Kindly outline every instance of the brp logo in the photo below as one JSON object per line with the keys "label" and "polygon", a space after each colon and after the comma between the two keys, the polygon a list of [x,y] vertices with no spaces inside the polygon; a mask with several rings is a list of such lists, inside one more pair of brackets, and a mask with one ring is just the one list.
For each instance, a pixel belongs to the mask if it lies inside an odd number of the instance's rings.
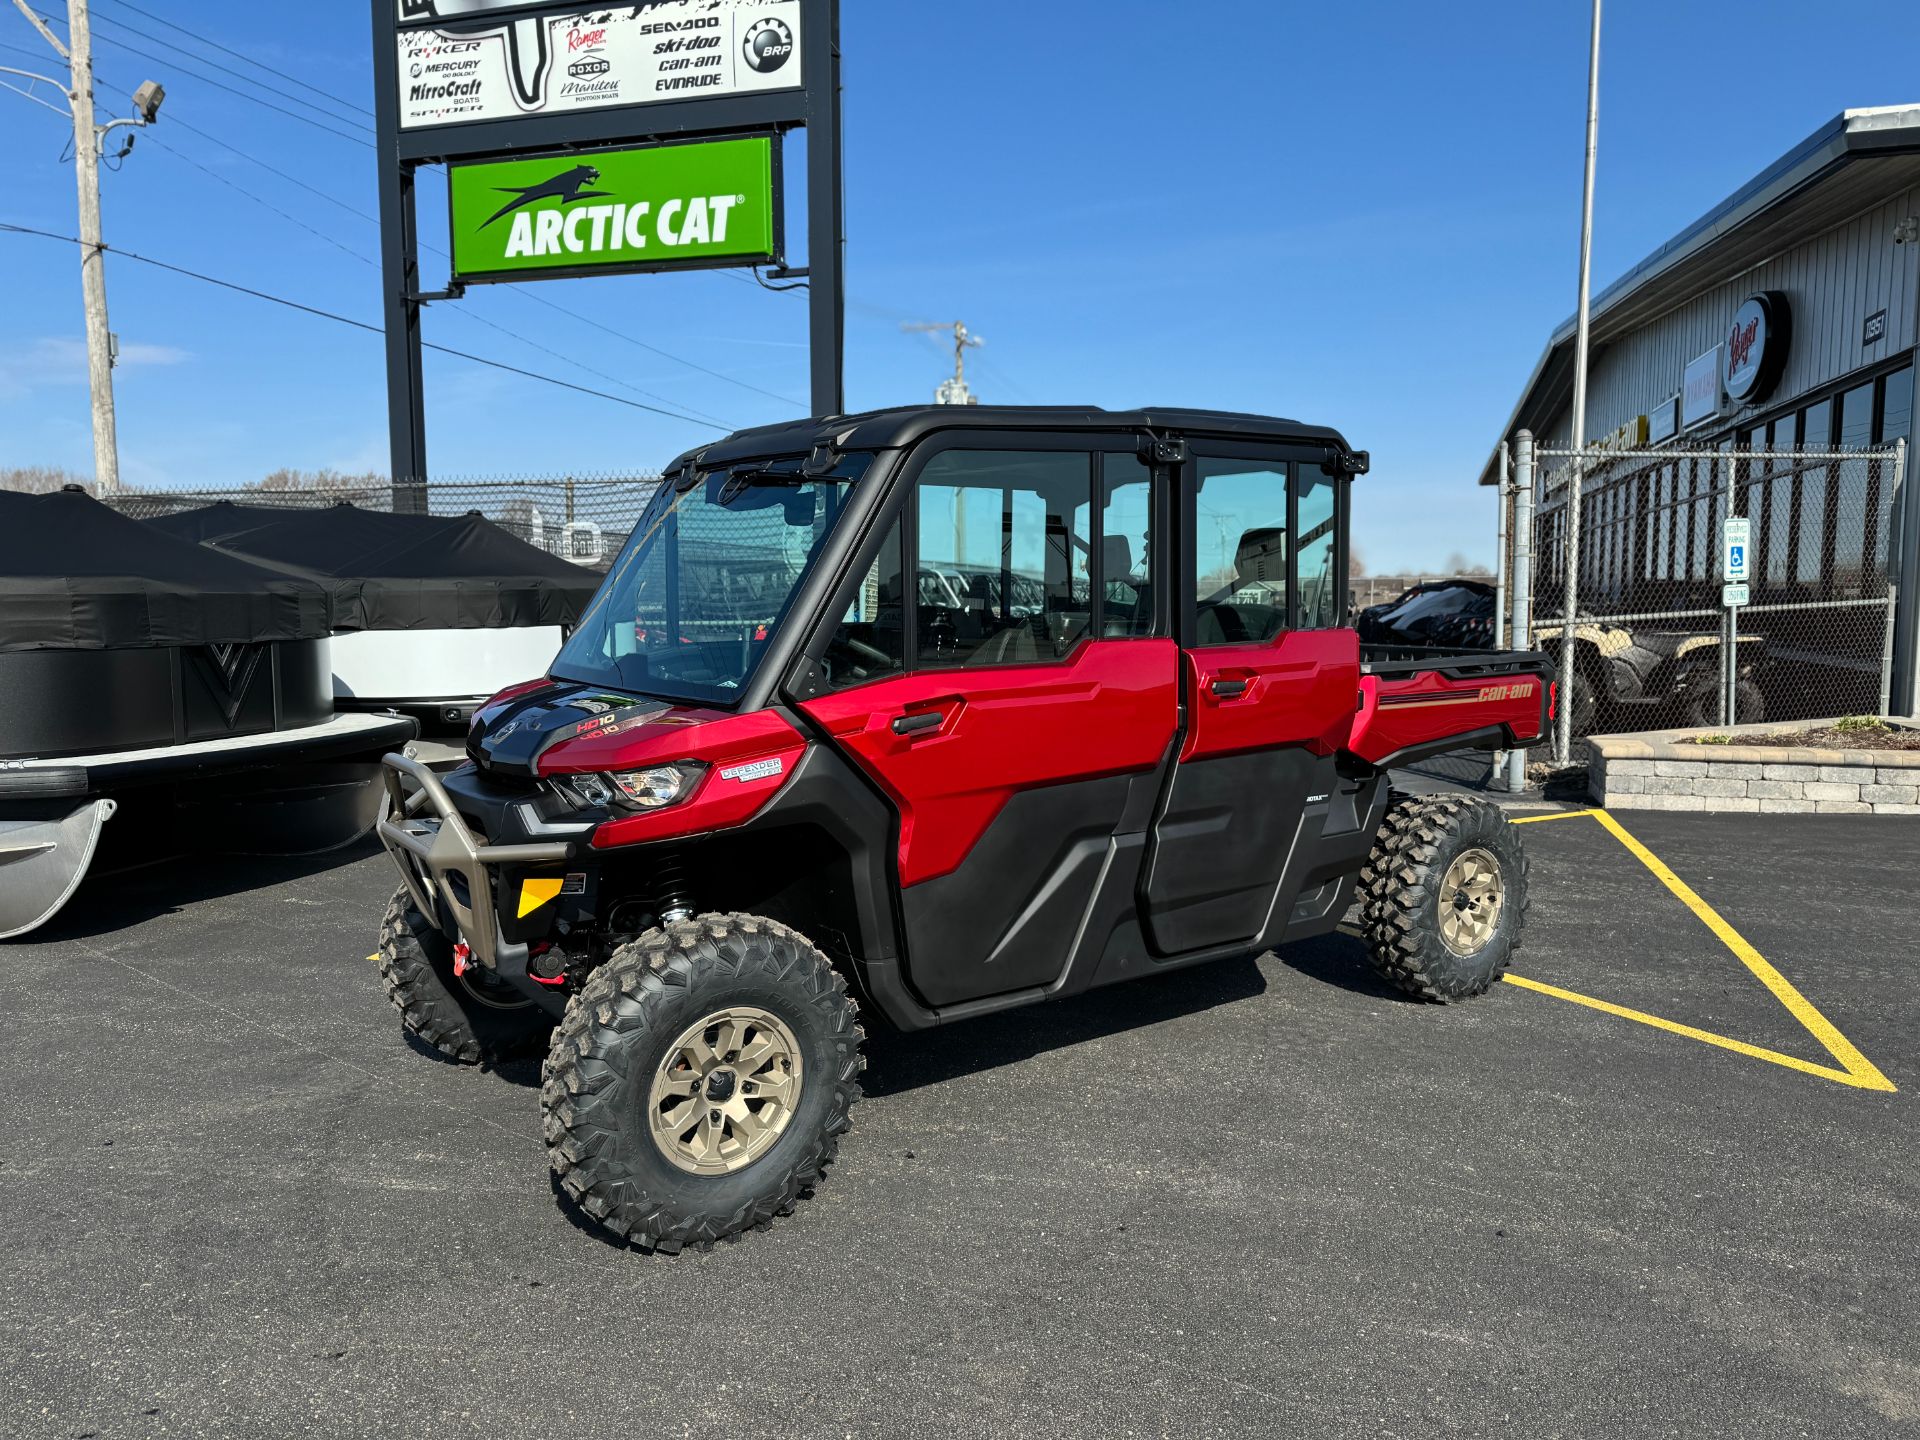
{"label": "brp logo", "polygon": [[781,20],[769,17],[753,22],[746,31],[743,42],[744,57],[751,68],[758,72],[769,73],[777,70],[785,64],[793,51],[793,37],[790,28]]}

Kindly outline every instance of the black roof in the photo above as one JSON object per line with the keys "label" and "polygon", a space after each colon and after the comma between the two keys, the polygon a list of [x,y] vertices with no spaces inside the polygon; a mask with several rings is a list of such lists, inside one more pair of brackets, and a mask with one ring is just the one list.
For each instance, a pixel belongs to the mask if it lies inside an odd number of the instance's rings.
{"label": "black roof", "polygon": [[127,649],[321,638],[328,634],[327,596],[314,580],[282,573],[238,557],[208,552],[186,540],[160,534],[83,493],[71,490],[42,495],[0,492],[0,651]]}
{"label": "black roof", "polygon": [[892,407],[851,415],[804,418],[745,430],[689,452],[706,465],[780,454],[806,453],[819,443],[841,450],[871,450],[906,446],[936,431],[956,429],[1133,432],[1302,443],[1333,448],[1343,455],[1353,453],[1342,435],[1334,429],[1281,418],[1233,412],[1172,408],[1109,410],[1091,406],[923,405]]}
{"label": "black roof", "polygon": [[476,512],[451,516],[383,512],[342,503],[320,508],[251,506],[222,501],[144,522],[150,530],[199,544],[203,553],[232,556],[314,581],[329,594],[336,629],[476,628],[578,623],[601,577],[523,541]]}

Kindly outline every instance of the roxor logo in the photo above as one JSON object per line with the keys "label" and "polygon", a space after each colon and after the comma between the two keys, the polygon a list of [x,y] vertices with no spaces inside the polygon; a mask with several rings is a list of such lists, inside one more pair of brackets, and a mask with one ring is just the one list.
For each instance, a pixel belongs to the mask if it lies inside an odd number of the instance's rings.
{"label": "roxor logo", "polygon": [[758,72],[767,73],[781,69],[793,51],[793,39],[791,30],[783,21],[769,17],[758,20],[747,28],[743,41],[744,57],[751,68]]}
{"label": "roxor logo", "polygon": [[577,79],[605,74],[611,67],[609,62],[604,59],[595,57],[574,62],[569,67],[569,75]]}

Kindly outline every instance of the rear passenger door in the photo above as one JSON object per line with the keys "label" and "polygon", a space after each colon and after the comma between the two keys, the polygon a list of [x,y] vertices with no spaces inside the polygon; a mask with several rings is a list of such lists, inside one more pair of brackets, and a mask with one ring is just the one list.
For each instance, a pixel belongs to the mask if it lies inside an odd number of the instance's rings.
{"label": "rear passenger door", "polygon": [[823,654],[833,690],[802,705],[890,798],[899,816],[897,864],[911,981],[935,1008],[1050,984],[1062,977],[1117,834],[1131,829],[1136,853],[1151,820],[1177,721],[1179,654],[1155,588],[1161,523],[1150,472],[1127,438],[1104,450],[1097,443],[1014,436],[994,443],[972,434],[914,452],[900,483],[911,487],[864,578],[848,587],[848,614]]}
{"label": "rear passenger door", "polygon": [[1177,604],[1187,728],[1149,848],[1144,907],[1153,947],[1162,954],[1179,954],[1276,936],[1294,901],[1287,868],[1305,836],[1315,838],[1335,784],[1334,757],[1347,736],[1359,689],[1358,637],[1341,625],[1345,592],[1345,482],[1328,473],[1316,452],[1201,441],[1184,469],[1179,498]]}

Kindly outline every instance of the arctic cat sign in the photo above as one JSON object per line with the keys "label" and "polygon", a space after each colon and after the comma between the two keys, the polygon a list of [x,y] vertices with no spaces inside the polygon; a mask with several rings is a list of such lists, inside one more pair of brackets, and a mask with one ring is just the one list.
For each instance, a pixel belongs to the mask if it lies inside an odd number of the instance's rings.
{"label": "arctic cat sign", "polygon": [[453,270],[456,280],[477,281],[778,262],[781,249],[774,145],[770,136],[758,135],[719,140],[455,165],[449,167]]}

